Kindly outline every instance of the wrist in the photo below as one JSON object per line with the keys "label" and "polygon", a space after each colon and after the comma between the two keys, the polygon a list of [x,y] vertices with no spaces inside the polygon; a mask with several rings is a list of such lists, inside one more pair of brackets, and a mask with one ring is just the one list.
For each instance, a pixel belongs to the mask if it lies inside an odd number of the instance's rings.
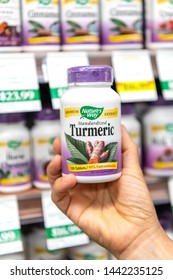
{"label": "wrist", "polygon": [[136,260],[169,260],[173,259],[173,241],[170,239],[162,228],[160,224],[158,223],[155,227],[145,231],[138,236],[124,251],[120,253],[119,258],[121,260],[129,260],[127,259]]}

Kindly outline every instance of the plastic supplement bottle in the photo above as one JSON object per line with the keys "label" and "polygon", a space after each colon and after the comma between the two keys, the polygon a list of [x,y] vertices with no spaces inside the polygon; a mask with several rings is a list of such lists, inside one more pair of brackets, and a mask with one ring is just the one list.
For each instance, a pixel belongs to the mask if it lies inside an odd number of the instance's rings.
{"label": "plastic supplement bottle", "polygon": [[141,157],[141,125],[137,118],[136,119],[135,113],[135,109],[133,104],[123,104],[121,107],[122,113],[121,122],[126,128],[129,134],[133,140],[137,145],[139,151],[140,159]]}
{"label": "plastic supplement bottle", "polygon": [[152,103],[148,112],[144,115],[143,119],[144,133],[144,156],[145,154],[144,163],[144,170],[146,174],[160,176],[173,176],[173,103],[169,101],[165,101],[161,96],[156,102]]}
{"label": "plastic supplement bottle", "polygon": [[79,183],[96,183],[112,181],[118,179],[121,175],[122,168],[121,151],[121,103],[119,95],[111,88],[111,86],[113,79],[113,71],[111,67],[107,66],[81,66],[79,67],[73,67],[68,69],[68,81],[69,89],[64,94],[61,99],[61,125],[62,155],[62,174],[65,175],[71,173],[75,175]]}
{"label": "plastic supplement bottle", "polygon": [[16,113],[14,114],[4,114],[0,115],[0,176],[0,191],[5,193],[12,192],[17,192],[29,189],[32,185],[31,180],[31,166],[30,143],[30,139],[29,130],[25,127],[24,120],[24,115],[20,113]]}
{"label": "plastic supplement bottle", "polygon": [[40,189],[43,189],[50,188],[50,186],[46,172],[47,167],[50,161],[52,160],[53,156],[53,143],[56,137],[60,135],[60,123],[58,111],[54,110],[50,108],[46,108],[36,114],[36,118],[34,127],[31,129],[31,133],[33,152],[32,159],[33,157],[33,182],[34,186]]}

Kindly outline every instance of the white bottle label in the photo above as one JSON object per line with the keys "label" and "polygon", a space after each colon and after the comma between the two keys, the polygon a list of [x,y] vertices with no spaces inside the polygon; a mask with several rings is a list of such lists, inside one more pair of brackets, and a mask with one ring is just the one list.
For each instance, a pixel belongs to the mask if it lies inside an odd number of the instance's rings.
{"label": "white bottle label", "polygon": [[7,141],[0,141],[0,155],[1,153],[0,161],[0,165],[1,187],[16,186],[20,187],[24,184],[26,184],[31,181],[31,172],[30,167],[31,169],[30,154],[30,144],[29,140],[21,141],[14,140],[11,140]]}

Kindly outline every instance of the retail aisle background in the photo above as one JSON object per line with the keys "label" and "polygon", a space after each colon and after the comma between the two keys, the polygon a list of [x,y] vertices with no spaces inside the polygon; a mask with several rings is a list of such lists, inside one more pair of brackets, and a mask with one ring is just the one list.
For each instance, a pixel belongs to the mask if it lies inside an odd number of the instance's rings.
{"label": "retail aisle background", "polygon": [[[8,5],[0,4],[0,23],[0,53],[16,53],[30,52],[34,54],[36,60],[42,109],[52,108],[49,80],[45,79],[44,73],[45,59],[48,52],[53,52],[64,53],[64,50],[79,52],[85,50],[89,58],[89,64],[100,64],[112,65],[112,51],[120,50],[124,50],[148,49],[151,57],[154,75],[157,88],[157,94],[162,97],[162,89],[160,83],[158,74],[155,68],[155,62],[154,58],[157,48],[165,49],[173,47],[173,30],[172,26],[173,18],[173,5],[172,1],[137,1],[133,0],[105,1],[107,0],[95,1],[90,0],[82,1],[51,1],[45,5],[44,1],[35,1],[29,2],[25,0],[14,0],[17,9],[14,11],[10,0]],[[37,189],[33,182],[31,190],[16,193],[18,201],[24,251],[22,252],[0,256],[3,259],[108,259],[114,258],[105,250],[91,241],[90,244],[86,245],[51,251],[47,249],[46,240],[46,236],[43,219],[43,212],[41,200],[41,193],[45,190]],[[173,222],[171,202],[168,190],[168,178],[173,175],[173,162],[171,150],[167,149],[164,155],[167,158],[157,160],[157,164],[168,164],[171,170],[169,175],[163,177],[145,174],[146,180],[152,195],[160,222],[163,227],[172,239],[173,237]],[[144,144],[146,142],[145,129],[143,122],[143,116],[151,106],[151,102],[134,102],[127,108],[123,102],[124,111],[123,114],[124,121],[129,128],[129,132],[131,136],[138,144],[141,157],[141,165],[143,169],[146,162],[146,148]],[[39,112],[27,112],[25,115],[27,129],[31,130],[35,124],[36,116]],[[173,125],[173,115],[169,114],[169,125],[170,132]],[[1,171],[1,186],[3,178],[8,184],[7,171],[5,179]],[[9,11],[14,15],[13,18],[7,17]],[[2,90],[0,86],[0,99],[2,104]],[[112,87],[116,90],[116,79]],[[42,174],[42,178],[46,181],[45,174]],[[77,6],[80,13],[75,13]],[[0,133],[4,133],[1,125]],[[161,144],[168,146],[163,140]],[[44,171],[46,167],[46,158],[44,164]],[[40,14],[38,13],[44,9],[44,13]],[[50,160],[51,152],[50,150],[48,161]],[[39,22],[37,16],[41,16]],[[90,16],[88,10],[92,11]],[[3,197],[7,195],[2,192]],[[172,101],[167,101],[170,105]],[[165,136],[164,131],[162,136]]]}

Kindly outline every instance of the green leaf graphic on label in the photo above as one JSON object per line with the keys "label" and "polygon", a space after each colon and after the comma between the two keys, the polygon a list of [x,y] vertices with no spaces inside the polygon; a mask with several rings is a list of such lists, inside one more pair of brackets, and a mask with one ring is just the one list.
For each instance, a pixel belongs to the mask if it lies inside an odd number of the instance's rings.
{"label": "green leaf graphic on label", "polygon": [[109,144],[105,146],[104,152],[105,151],[109,150],[109,154],[108,157],[103,161],[106,162],[113,162],[115,161],[114,158],[117,151],[118,145],[118,143],[116,142],[111,142],[113,143],[109,143]]}
{"label": "green leaf graphic on label", "polygon": [[85,142],[83,141],[74,139],[74,138],[67,134],[65,134],[65,135],[67,146],[71,154],[74,159],[80,159],[85,163],[87,163],[89,159],[88,154],[87,156]]}
{"label": "green leaf graphic on label", "polygon": [[90,120],[94,120],[100,117],[103,111],[104,107],[103,108],[99,108],[91,106],[82,106],[80,110],[81,118],[85,118]]}
{"label": "green leaf graphic on label", "polygon": [[20,147],[21,143],[20,141],[9,141],[8,143],[8,147],[13,148],[11,149],[16,149]]}
{"label": "green leaf graphic on label", "polygon": [[65,161],[67,161],[67,163],[72,164],[85,164],[87,163],[82,160],[78,158],[69,158]]}
{"label": "green leaf graphic on label", "polygon": [[116,18],[111,18],[111,21],[118,26],[120,26],[127,27],[126,23],[123,22],[123,21]]}

